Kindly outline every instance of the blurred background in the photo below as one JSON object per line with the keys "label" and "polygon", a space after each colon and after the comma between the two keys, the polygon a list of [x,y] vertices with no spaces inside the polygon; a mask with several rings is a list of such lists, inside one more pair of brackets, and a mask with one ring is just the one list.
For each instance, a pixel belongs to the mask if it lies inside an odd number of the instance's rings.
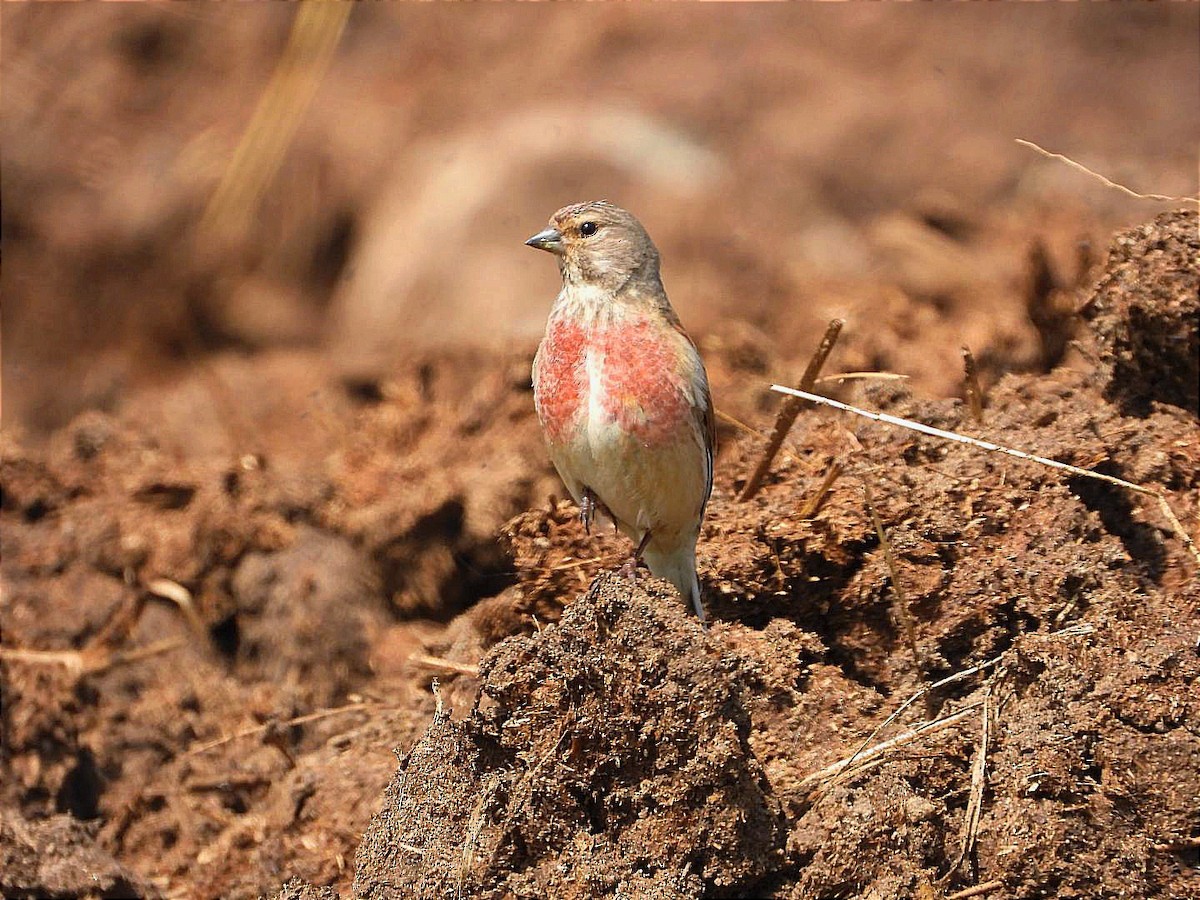
{"label": "blurred background", "polygon": [[[521,245],[562,204],[605,197],[634,211],[661,247],[667,289],[685,322],[708,349],[769,346],[771,360],[805,359],[831,316],[848,318],[842,368],[885,368],[912,374],[914,389],[938,395],[958,390],[960,345],[971,344],[987,376],[1052,364],[1029,312],[1038,295],[1085,280],[1115,227],[1148,220],[1162,205],[1132,199],[1014,143],[1024,137],[1141,191],[1173,195],[1195,193],[1200,132],[1200,6],[1186,5],[916,7],[816,5],[757,6],[131,5],[3,6],[3,420],[34,438],[86,408],[119,409],[138,389],[170,386],[205,361],[225,360],[226,403],[251,403],[257,390],[297,405],[314,404],[318,383],[370,392],[405,354],[471,347],[532,354],[559,281],[553,262]],[[204,428],[192,403],[175,428]]]}

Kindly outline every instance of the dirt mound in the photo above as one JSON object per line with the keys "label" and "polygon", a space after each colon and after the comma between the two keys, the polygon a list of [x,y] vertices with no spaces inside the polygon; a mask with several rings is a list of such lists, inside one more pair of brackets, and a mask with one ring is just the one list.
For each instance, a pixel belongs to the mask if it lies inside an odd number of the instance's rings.
{"label": "dirt mound", "polygon": [[1111,360],[1112,373],[1105,394],[1137,409],[1144,409],[1149,401],[1167,402],[1200,415],[1200,286],[1200,221],[1196,212],[1182,211],[1163,214],[1153,223],[1119,236],[1113,243],[1105,272],[1085,311]]}
{"label": "dirt mound", "polygon": [[[505,529],[520,581],[452,623],[449,633],[480,632],[476,653],[513,625],[522,635],[497,643],[479,662],[479,691],[464,720],[443,709],[403,760],[358,850],[354,896],[738,896],[940,896],[978,886],[979,896],[1041,897],[1198,896],[1195,797],[1200,794],[1199,657],[1193,645],[1200,598],[1195,561],[1153,504],[1117,486],[827,413],[809,412],[787,458],[755,501],[738,503],[739,479],[719,479],[701,546],[702,574],[715,624],[706,633],[670,590],[603,572],[629,551],[618,539],[585,534],[566,503],[524,513]],[[1200,432],[1189,412],[1164,404],[1134,419],[1104,399],[1104,367],[1059,370],[1044,378],[1008,377],[991,393],[982,427],[956,402],[916,402],[893,386],[866,391],[868,404],[1164,490],[1183,521],[1195,522],[1200,481]],[[832,460],[845,471],[808,519],[796,514],[817,491]],[[759,450],[744,440],[722,472],[748,472]],[[896,563],[889,565],[869,510],[878,512]],[[1175,278],[1172,260],[1142,278]],[[566,599],[560,622],[546,624]],[[281,896],[303,896],[295,882]],[[597,572],[589,590],[569,600]]]}
{"label": "dirt mound", "polygon": [[561,621],[529,636],[505,641],[481,664],[482,699],[462,725],[440,712],[426,735],[406,758],[360,848],[355,890],[360,897],[441,896],[455,889],[473,895],[527,894],[577,897],[616,893],[640,896],[694,896],[703,889],[733,896],[779,866],[787,833],[783,813],[750,746],[749,698],[742,661],[732,653],[723,628],[706,635],[670,589],[656,582],[643,589],[616,575],[604,575],[565,611]]}

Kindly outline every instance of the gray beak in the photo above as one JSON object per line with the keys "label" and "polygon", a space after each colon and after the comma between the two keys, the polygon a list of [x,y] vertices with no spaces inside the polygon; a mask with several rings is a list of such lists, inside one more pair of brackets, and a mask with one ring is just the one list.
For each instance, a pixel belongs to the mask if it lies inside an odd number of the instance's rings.
{"label": "gray beak", "polygon": [[534,235],[524,242],[526,245],[554,253],[559,253],[563,246],[562,235],[558,230],[552,227],[549,227],[544,230]]}

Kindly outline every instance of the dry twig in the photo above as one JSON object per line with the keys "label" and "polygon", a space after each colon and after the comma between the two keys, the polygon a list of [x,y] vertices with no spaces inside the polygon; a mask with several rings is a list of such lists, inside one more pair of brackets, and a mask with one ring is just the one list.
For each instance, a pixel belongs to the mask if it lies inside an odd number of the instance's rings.
{"label": "dry twig", "polygon": [[864,496],[884,557],[889,572],[896,601],[896,615],[913,659],[915,671],[918,679],[924,679],[925,666],[917,643],[915,624],[901,580],[892,547],[881,518],[876,510],[869,484],[864,480],[863,484]]}
{"label": "dry twig", "polygon": [[820,510],[834,483],[843,471],[842,465],[835,460],[830,462],[825,477],[817,491],[813,493],[799,511],[797,515],[801,521],[811,519]]}
{"label": "dry twig", "polygon": [[[790,398],[781,405],[772,432],[758,464],[748,480],[738,499],[743,502],[749,500],[757,493],[775,458],[783,441],[804,405],[800,402]],[[816,380],[844,325],[844,320],[834,319],[829,323],[824,336],[800,380],[799,386],[803,391],[811,388]]]}
{"label": "dry twig", "polygon": [[964,365],[964,390],[969,408],[973,419],[978,423],[983,423],[983,395],[978,375],[975,358],[969,347],[963,345],[962,350]]}

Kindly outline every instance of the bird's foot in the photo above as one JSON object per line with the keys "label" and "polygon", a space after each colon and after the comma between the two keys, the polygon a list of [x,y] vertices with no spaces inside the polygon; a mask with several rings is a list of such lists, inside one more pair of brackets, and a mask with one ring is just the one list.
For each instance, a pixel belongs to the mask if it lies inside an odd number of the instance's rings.
{"label": "bird's foot", "polygon": [[634,555],[623,564],[620,570],[623,575],[636,584],[638,566],[642,563],[642,559],[645,549],[649,542],[651,537],[651,532],[647,531],[640,540],[635,550]]}
{"label": "bird's foot", "polygon": [[620,574],[631,582],[636,584],[638,577],[638,568],[641,560],[636,556],[630,558],[623,563],[619,570]]}
{"label": "bird's foot", "polygon": [[597,506],[597,500],[593,491],[589,488],[584,488],[581,496],[579,516],[580,521],[584,528],[586,533],[590,534],[591,525],[595,517]]}

